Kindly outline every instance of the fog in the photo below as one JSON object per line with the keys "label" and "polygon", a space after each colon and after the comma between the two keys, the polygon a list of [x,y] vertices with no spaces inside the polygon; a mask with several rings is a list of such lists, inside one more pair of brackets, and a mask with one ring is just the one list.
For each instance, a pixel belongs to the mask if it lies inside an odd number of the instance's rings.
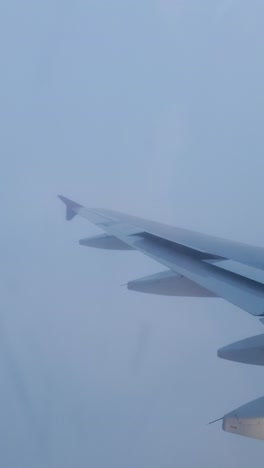
{"label": "fog", "polygon": [[0,52],[1,56],[0,95],[1,161],[0,184],[1,203],[0,324],[0,465],[6,468],[21,467],[168,468],[253,466],[263,459],[263,443],[223,433],[220,424],[208,426],[208,422],[264,394],[263,369],[217,359],[216,349],[232,342],[264,331],[256,318],[220,299],[191,299],[151,296],[128,291],[120,286],[130,280],[162,270],[162,266],[136,252],[110,252],[78,246],[78,239],[101,232],[83,219],[77,218],[67,224],[63,205],[56,197],[59,192],[87,206],[108,208],[264,247],[263,192],[263,137],[264,97],[263,33],[264,5],[261,0],[187,0],[113,0],[63,1],[3,0],[0,4]]}

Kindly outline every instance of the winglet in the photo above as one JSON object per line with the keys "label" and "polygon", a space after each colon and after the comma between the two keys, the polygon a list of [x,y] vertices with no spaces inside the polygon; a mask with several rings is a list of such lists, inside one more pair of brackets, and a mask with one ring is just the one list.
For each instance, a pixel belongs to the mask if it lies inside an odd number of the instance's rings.
{"label": "winglet", "polygon": [[79,204],[61,195],[58,195],[58,197],[66,206],[66,219],[68,220],[72,220],[78,213],[78,209],[82,208],[82,205]]}

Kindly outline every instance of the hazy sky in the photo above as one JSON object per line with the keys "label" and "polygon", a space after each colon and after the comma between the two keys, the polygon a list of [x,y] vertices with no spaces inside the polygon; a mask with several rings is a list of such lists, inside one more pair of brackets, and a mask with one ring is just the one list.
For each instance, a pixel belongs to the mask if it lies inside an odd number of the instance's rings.
{"label": "hazy sky", "polygon": [[0,184],[1,205],[0,322],[0,463],[2,467],[53,468],[136,468],[246,467],[259,464],[263,458],[263,443],[226,434],[221,431],[221,425],[207,426],[208,422],[263,394],[264,369],[222,361],[215,356],[218,348],[239,339],[264,331],[258,320],[222,300],[164,298],[129,292],[119,285],[141,276],[162,270],[161,266],[135,252],[106,252],[78,246],[78,239],[99,232],[84,220],[76,218],[72,223],[65,223],[63,206],[55,195],[61,193],[89,206],[111,208],[264,247],[263,188],[264,160],[263,156],[264,84],[263,44],[264,4],[262,0],[76,0],[72,2],[65,0],[3,0],[0,4],[0,53],[1,59],[0,94],[1,161]]}

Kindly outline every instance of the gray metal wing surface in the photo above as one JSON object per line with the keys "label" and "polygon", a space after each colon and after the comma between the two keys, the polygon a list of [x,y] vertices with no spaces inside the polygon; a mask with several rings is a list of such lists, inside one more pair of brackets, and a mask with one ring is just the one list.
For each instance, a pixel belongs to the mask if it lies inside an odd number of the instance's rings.
{"label": "gray metal wing surface", "polygon": [[[157,261],[176,274],[188,279],[191,283],[196,283],[200,288],[211,292],[211,296],[219,296],[255,316],[264,316],[264,270],[264,249],[213,237],[207,235],[146,220],[110,210],[96,209],[89,209],[63,196],[58,196],[66,204],[66,218],[69,220],[78,215],[88,220],[103,230],[110,237],[108,242],[105,237],[100,236],[100,243],[104,242],[104,248],[115,248],[115,238],[117,249],[137,250]],[[86,241],[86,245],[96,245],[96,239]]]}

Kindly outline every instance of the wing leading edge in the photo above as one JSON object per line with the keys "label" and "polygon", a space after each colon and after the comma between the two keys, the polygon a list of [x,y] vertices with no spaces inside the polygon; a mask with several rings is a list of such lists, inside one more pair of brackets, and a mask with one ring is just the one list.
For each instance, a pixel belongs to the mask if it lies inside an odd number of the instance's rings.
{"label": "wing leading edge", "polygon": [[244,270],[240,275],[239,270],[234,272],[220,267],[221,262],[230,259],[244,265],[249,265],[256,269],[264,269],[264,249],[258,248],[216,238],[186,230],[172,227],[113,211],[97,209],[88,209],[77,203],[63,196],[58,196],[66,204],[66,218],[69,220],[78,215],[88,220],[100,228],[108,235],[126,245],[130,250],[135,249],[152,258],[174,272],[186,278],[200,287],[209,291],[215,296],[219,296],[255,316],[264,316],[264,284],[244,275]]}

